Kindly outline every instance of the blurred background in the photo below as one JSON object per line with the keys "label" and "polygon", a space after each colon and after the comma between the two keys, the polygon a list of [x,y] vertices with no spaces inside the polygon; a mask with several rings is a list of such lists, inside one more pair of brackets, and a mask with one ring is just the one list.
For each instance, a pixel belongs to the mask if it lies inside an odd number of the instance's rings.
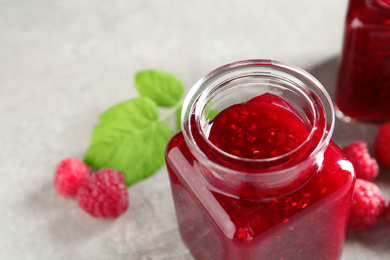
{"label": "blurred background", "polygon": [[[234,61],[257,58],[277,60],[299,66],[316,76],[333,96],[339,56],[341,51],[347,0],[297,0],[293,1],[279,0],[186,0],[83,0],[53,1],[45,0],[0,0],[0,178],[0,259],[130,259],[134,260],[161,259],[192,259],[179,237],[166,169],[162,167],[155,175],[129,188],[130,208],[123,216],[113,221],[94,219],[80,210],[74,200],[57,197],[52,185],[55,168],[59,161],[68,156],[82,158],[88,146],[93,128],[97,123],[97,116],[116,103],[138,96],[134,86],[134,73],[146,69],[158,69],[173,73],[184,82],[187,92],[196,81],[215,68]],[[342,259],[390,259],[390,228],[384,222],[373,229],[365,232],[348,232]],[[372,146],[378,125],[347,124],[337,120],[334,141],[341,147],[355,140],[364,139]],[[388,200],[390,196],[390,172],[382,167],[380,176],[376,181]]]}

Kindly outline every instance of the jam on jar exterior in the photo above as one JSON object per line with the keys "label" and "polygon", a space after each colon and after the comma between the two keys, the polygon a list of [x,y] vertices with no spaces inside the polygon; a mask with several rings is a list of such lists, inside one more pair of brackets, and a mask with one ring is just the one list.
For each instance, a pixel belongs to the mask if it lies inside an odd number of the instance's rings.
{"label": "jam on jar exterior", "polygon": [[[182,113],[182,130],[171,139],[166,149],[166,160],[181,238],[195,259],[207,260],[298,259],[316,259],[331,260],[340,258],[345,237],[355,177],[353,167],[340,150],[331,140],[334,124],[334,111],[330,98],[319,82],[306,72],[296,67],[272,60],[248,60],[228,64],[209,73],[192,88],[184,101]],[[290,143],[288,138],[295,139],[295,143]]]}
{"label": "jam on jar exterior", "polygon": [[335,97],[336,115],[346,121],[356,120],[359,121],[382,122],[390,120],[390,0],[350,0],[345,23],[344,41],[339,70]]}

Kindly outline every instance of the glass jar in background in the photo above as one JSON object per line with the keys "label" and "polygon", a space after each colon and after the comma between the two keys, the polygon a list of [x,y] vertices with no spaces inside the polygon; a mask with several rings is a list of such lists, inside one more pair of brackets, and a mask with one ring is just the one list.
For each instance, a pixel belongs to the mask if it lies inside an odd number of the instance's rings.
{"label": "glass jar in background", "polygon": [[390,120],[390,0],[350,0],[345,23],[344,41],[339,70],[335,97],[336,115],[346,121],[356,120],[361,121],[382,122]]}
{"label": "glass jar in background", "polygon": [[270,60],[247,60],[226,65],[211,72],[203,78],[191,89],[184,102],[182,113],[182,130],[171,139],[166,149],[166,160],[181,238],[196,259],[239,259],[243,260],[256,259],[339,259],[344,242],[355,178],[353,168],[341,151],[331,140],[334,124],[334,112],[332,103],[326,91],[318,81],[306,72],[293,66]]}

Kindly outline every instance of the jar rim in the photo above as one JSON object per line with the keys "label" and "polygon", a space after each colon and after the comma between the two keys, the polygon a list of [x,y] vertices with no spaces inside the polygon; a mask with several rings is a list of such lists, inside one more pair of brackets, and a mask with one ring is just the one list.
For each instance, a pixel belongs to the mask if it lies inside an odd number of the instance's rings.
{"label": "jar rim", "polygon": [[[308,157],[310,157],[327,147],[334,129],[335,114],[331,98],[321,83],[310,74],[304,70],[292,65],[273,60],[259,59],[253,59],[251,60],[244,60],[230,63],[215,69],[199,80],[191,89],[184,100],[181,117],[183,134],[186,141],[194,152],[195,157],[208,158],[197,146],[196,142],[192,133],[192,123],[189,118],[195,114],[195,123],[199,124],[199,118],[196,118],[202,108],[203,101],[209,92],[220,86],[222,81],[230,79],[234,76],[243,76],[242,69],[248,69],[252,72],[261,72],[270,77],[274,76],[276,72],[292,78],[285,78],[298,87],[304,88],[303,95],[307,93],[309,99],[315,103],[314,100],[319,100],[324,111],[319,111],[324,113],[325,121],[324,127],[321,138],[318,144]],[[202,131],[201,134],[203,140],[216,151],[224,156],[237,160],[248,162],[262,163],[280,160],[290,156],[298,151],[308,143],[316,130],[315,126],[310,131],[308,138],[297,147],[291,151],[274,157],[264,158],[244,158],[226,152],[215,146]],[[221,164],[211,161],[211,164],[220,168]],[[197,129],[203,129],[198,125]],[[198,101],[201,105],[197,106]],[[319,120],[318,117],[313,120]]]}

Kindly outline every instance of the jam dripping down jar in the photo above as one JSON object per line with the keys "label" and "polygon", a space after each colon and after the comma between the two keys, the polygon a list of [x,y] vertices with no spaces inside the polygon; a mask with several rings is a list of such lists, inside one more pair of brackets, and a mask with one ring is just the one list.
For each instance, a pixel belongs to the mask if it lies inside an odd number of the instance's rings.
{"label": "jam dripping down jar", "polygon": [[346,16],[343,46],[338,74],[335,99],[336,115],[345,121],[361,121],[382,123],[390,120],[390,0],[350,0]]}
{"label": "jam dripping down jar", "polygon": [[195,259],[231,260],[274,259],[318,259],[335,260],[340,258],[345,237],[355,177],[353,168],[342,152],[331,139],[334,126],[334,111],[331,99],[321,84],[308,73],[294,66],[271,60],[246,60],[225,65],[207,74],[190,90],[183,104],[182,117],[182,130],[171,139],[166,150],[166,161],[180,234],[183,241]]}

